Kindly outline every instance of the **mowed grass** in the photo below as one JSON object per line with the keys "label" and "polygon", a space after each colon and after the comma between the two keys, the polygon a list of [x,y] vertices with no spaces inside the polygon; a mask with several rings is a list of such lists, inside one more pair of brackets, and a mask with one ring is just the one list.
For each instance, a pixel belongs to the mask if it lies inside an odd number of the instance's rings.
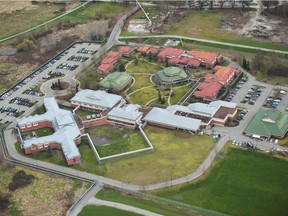
{"label": "mowed grass", "polygon": [[132,206],[150,211],[159,214],[167,216],[177,216],[196,215],[200,215],[196,212],[194,212],[189,209],[189,210],[181,208],[178,208],[175,206],[168,205],[163,203],[148,199],[143,199],[139,197],[134,196],[130,194],[122,193],[118,191],[109,189],[108,188],[104,188],[95,195],[99,199],[116,202]]}
{"label": "mowed grass", "polygon": [[47,128],[36,129],[36,130],[24,132],[21,133],[22,137],[29,136],[33,136],[32,132],[34,131],[36,133],[36,137],[40,137],[52,135],[54,133],[52,129],[47,127]]}
{"label": "mowed grass", "polygon": [[140,215],[132,212],[130,212],[126,211],[111,207],[105,206],[87,205],[86,205],[78,215],[79,216],[93,216],[97,215],[102,216],[110,216],[114,215],[121,216],[136,216]]}
{"label": "mowed grass", "polygon": [[128,94],[144,87],[150,86],[153,84],[150,81],[150,77],[151,75],[134,74],[133,73],[134,80],[135,78],[135,83],[130,87],[127,93],[128,93]]}
{"label": "mowed grass", "polygon": [[157,64],[158,63],[151,63],[141,60],[140,59],[136,65],[135,64],[134,62],[130,63],[126,69],[126,71],[132,75],[136,73],[145,73],[152,74],[162,69],[164,69]]}
{"label": "mowed grass", "polygon": [[132,94],[133,95],[128,96],[132,99],[133,103],[137,104],[144,105],[153,99],[158,98],[158,93],[154,85],[150,87],[146,88]]}
{"label": "mowed grass", "polygon": [[8,36],[25,30],[42,23],[48,20],[60,15],[60,13],[56,14],[54,12],[64,7],[62,4],[40,3],[39,4],[32,6],[32,3],[31,6],[31,11],[28,7],[28,10],[17,10],[11,13],[7,14],[2,14],[0,21],[0,38],[3,38]]}
{"label": "mowed grass", "polygon": [[95,128],[89,130],[88,133],[92,136],[99,136],[103,135],[112,139],[111,143],[105,143],[109,145],[97,146],[95,146],[101,158],[102,157],[118,154],[135,150],[142,149],[148,147],[148,145],[139,130],[135,130],[135,131],[123,128],[119,129],[120,128],[115,128],[109,125],[102,125],[104,126],[93,127]]}
{"label": "mowed grass", "polygon": [[259,47],[271,49],[276,49],[284,51],[288,49],[288,45],[279,44],[275,43],[268,43],[241,38],[238,34],[225,30],[219,28],[220,23],[225,17],[225,12],[218,10],[214,10],[212,11],[193,11],[193,13],[190,13],[183,19],[178,23],[173,23],[167,33],[168,34],[183,36],[200,38],[213,40],[225,42],[230,43],[240,44]]}
{"label": "mowed grass", "polygon": [[287,160],[276,158],[263,153],[250,151],[236,148],[230,148],[225,156],[221,159],[217,163],[205,178],[196,182],[179,188],[165,190],[157,193],[157,195],[182,202],[214,210],[232,215],[252,215],[256,216],[273,215],[281,216],[287,215],[288,189],[287,178],[288,180],[288,174],[287,170],[288,164]]}
{"label": "mowed grass", "polygon": [[114,162],[110,162],[106,164],[107,169],[106,176],[115,179],[134,184],[149,184],[167,181],[187,175],[196,170],[203,161],[213,146],[213,139],[208,136],[194,136],[189,133],[175,130],[171,130],[149,126],[146,126],[145,132],[154,147],[154,152],[136,157],[124,159]]}
{"label": "mowed grass", "polygon": [[188,84],[190,85],[186,85],[181,87],[177,86],[179,87],[174,87],[173,90],[173,95],[170,99],[170,104],[173,105],[177,104],[186,93],[191,88],[193,84]]}

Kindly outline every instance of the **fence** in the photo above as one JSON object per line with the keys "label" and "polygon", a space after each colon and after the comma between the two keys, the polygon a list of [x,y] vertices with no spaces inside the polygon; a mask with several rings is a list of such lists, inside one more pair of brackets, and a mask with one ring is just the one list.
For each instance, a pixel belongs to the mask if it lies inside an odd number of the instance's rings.
{"label": "fence", "polygon": [[132,151],[122,153],[109,156],[101,157],[97,151],[91,138],[89,134],[85,134],[81,136],[86,136],[88,139],[89,144],[91,147],[95,155],[97,160],[100,164],[105,162],[112,161],[124,158],[130,157],[137,156],[151,152],[155,149],[154,148],[152,144],[141,127],[143,125],[141,125],[138,127],[142,136],[143,136],[149,147]]}

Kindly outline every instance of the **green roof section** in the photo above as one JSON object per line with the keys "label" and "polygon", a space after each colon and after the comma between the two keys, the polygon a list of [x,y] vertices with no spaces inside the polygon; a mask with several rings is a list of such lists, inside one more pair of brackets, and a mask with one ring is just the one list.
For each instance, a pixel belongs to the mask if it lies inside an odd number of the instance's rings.
{"label": "green roof section", "polygon": [[245,133],[249,133],[264,136],[269,137],[272,135],[276,136],[283,137],[285,136],[288,130],[288,113],[281,112],[277,110],[273,109],[265,109],[261,108],[255,115],[248,125],[244,131]]}
{"label": "green roof section", "polygon": [[157,72],[156,73],[156,77],[162,82],[170,83],[179,81],[186,80],[189,76],[182,68],[176,67],[166,67],[168,68],[164,68],[164,69]]}
{"label": "green roof section", "polygon": [[114,72],[112,73],[107,75],[104,79],[99,82],[100,86],[109,89],[120,90],[126,87],[132,79],[132,76],[130,75],[126,72]]}

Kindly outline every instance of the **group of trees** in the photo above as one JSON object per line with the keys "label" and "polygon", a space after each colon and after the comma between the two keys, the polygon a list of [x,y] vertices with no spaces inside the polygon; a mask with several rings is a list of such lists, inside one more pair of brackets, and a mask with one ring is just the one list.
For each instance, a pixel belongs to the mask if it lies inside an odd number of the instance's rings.
{"label": "group of trees", "polygon": [[244,55],[242,63],[242,67],[247,70],[250,71],[250,62],[248,59],[247,61]]}
{"label": "group of trees", "polygon": [[61,81],[60,82],[59,78],[57,82],[53,82],[51,86],[52,89],[55,90],[63,90],[63,87]]}
{"label": "group of trees", "polygon": [[165,102],[165,98],[163,95],[163,98],[159,89],[158,91],[158,100],[161,104],[165,104],[166,100]]}

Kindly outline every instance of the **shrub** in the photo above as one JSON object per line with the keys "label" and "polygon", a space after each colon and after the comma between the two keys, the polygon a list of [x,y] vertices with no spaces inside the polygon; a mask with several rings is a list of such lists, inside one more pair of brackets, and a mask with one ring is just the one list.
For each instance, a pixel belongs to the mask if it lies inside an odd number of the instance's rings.
{"label": "shrub", "polygon": [[6,195],[4,195],[0,194],[0,212],[4,212],[4,211],[8,210],[10,203],[9,197]]}
{"label": "shrub", "polygon": [[21,43],[16,46],[18,52],[21,52],[31,50],[35,48],[36,48],[36,46],[34,42],[34,41],[28,39],[24,39]]}
{"label": "shrub", "polygon": [[32,183],[32,182],[35,177],[32,175],[27,175],[25,171],[21,170],[20,170],[13,176],[12,181],[13,182],[10,182],[8,186],[9,190],[14,191],[20,188],[26,187],[27,186]]}

